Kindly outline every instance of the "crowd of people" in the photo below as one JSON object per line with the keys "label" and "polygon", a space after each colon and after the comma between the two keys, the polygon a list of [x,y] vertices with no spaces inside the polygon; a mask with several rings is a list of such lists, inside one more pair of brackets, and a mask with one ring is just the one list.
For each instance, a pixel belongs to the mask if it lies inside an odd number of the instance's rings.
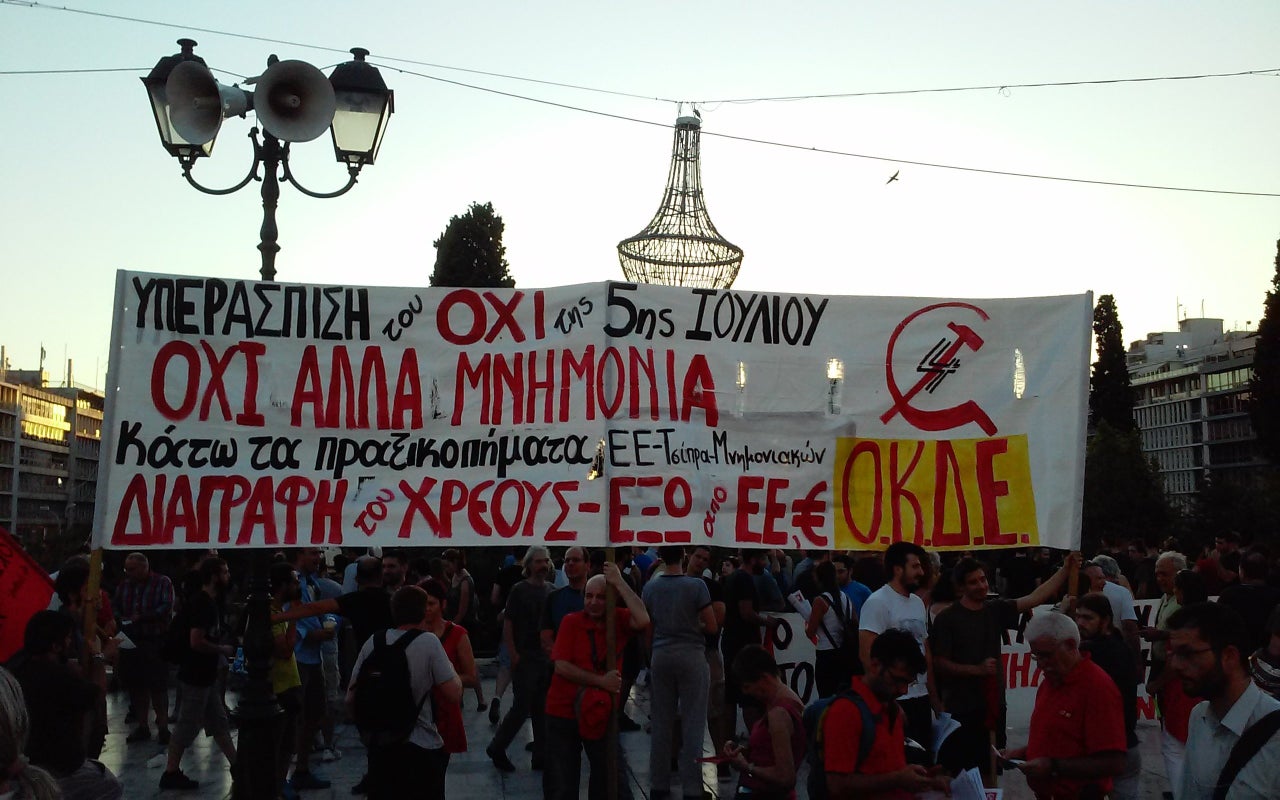
{"label": "crowd of people", "polygon": [[[269,570],[272,646],[269,678],[281,713],[274,762],[279,797],[330,787],[323,765],[342,758],[334,728],[351,721],[365,746],[366,775],[351,791],[371,797],[443,798],[450,756],[471,749],[463,717],[469,689],[493,727],[483,751],[498,771],[518,771],[509,751],[526,724],[532,726],[527,767],[540,773],[545,798],[607,797],[631,798],[632,775],[616,736],[648,730],[647,796],[702,798],[705,762],[745,800],[793,799],[807,763],[809,798],[899,798],[948,789],[953,776],[976,768],[990,786],[1002,770],[1020,770],[1037,798],[1140,798],[1143,773],[1137,726],[1139,683],[1158,706],[1161,765],[1174,800],[1280,798],[1280,583],[1270,554],[1227,534],[1190,560],[1173,541],[1153,552],[1141,544],[1105,548],[1087,561],[1075,552],[1054,563],[1048,550],[938,554],[903,541],[878,554],[745,550],[732,554],[678,545],[620,550],[616,563],[582,547],[569,547],[557,558],[543,545],[511,553],[480,582],[471,574],[465,551],[450,549],[435,558],[374,549],[356,557],[307,548],[277,554]],[[166,576],[138,552],[105,576],[98,598],[91,597],[88,559],[72,558],[55,575],[56,601],[27,622],[22,650],[0,670],[0,798],[120,798],[123,785],[99,760],[107,730],[106,693],[116,686],[129,698],[128,747],[154,740],[165,749],[160,789],[199,790],[181,768],[192,741],[205,730],[231,769],[238,757],[226,694],[238,679],[245,579],[214,552],[186,560]],[[1038,669],[1036,697],[1025,742],[1006,742],[1006,673],[1000,649],[1019,630]],[[773,633],[784,611],[798,612],[817,652],[808,706],[775,661]],[[495,689],[487,699],[476,663],[482,647],[498,666]],[[945,712],[960,726],[935,753],[930,747],[935,720]],[[635,691],[648,692],[648,726],[633,718],[626,705]],[[1155,612],[1141,625],[1135,599],[1153,600]],[[94,609],[98,632],[84,639],[85,609]],[[590,778],[579,786],[584,753]]]}

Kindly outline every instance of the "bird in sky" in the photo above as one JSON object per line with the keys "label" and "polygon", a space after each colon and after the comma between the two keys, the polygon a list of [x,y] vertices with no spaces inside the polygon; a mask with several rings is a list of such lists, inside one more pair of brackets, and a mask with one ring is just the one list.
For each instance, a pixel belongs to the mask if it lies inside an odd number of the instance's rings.
{"label": "bird in sky", "polygon": [[899,179],[900,170],[896,172],[886,181],[886,185],[895,181]]}

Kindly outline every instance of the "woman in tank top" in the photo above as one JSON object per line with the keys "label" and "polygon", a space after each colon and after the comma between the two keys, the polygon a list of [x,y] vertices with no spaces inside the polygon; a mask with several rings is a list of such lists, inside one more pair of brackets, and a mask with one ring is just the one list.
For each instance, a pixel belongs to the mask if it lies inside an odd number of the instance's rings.
{"label": "woman in tank top", "polygon": [[772,655],[759,645],[748,645],[737,654],[732,665],[732,677],[744,695],[750,696],[764,707],[765,713],[751,728],[745,750],[732,741],[725,743],[723,753],[729,764],[741,773],[735,797],[744,800],[795,800],[797,771],[805,756],[806,736],[802,722],[803,702],[780,678],[780,671]]}

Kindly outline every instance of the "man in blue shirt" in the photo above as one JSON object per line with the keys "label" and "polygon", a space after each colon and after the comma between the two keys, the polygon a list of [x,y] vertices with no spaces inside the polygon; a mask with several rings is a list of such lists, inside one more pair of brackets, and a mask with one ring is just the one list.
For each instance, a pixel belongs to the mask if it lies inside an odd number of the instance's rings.
{"label": "man in blue shirt", "polygon": [[837,580],[841,590],[852,602],[856,613],[860,615],[863,604],[872,592],[867,586],[856,580],[852,577],[853,557],[846,555],[839,555],[834,560]]}
{"label": "man in blue shirt", "polygon": [[[295,790],[330,788],[331,783],[310,771],[310,760],[315,734],[325,720],[328,708],[323,670],[322,645],[336,636],[336,626],[325,626],[323,616],[311,616],[297,621],[298,640],[294,650],[302,686],[302,711],[297,730],[296,767],[290,783]],[[307,603],[323,599],[320,569],[322,551],[315,547],[299,548],[295,555],[295,566],[300,586],[300,603]]]}

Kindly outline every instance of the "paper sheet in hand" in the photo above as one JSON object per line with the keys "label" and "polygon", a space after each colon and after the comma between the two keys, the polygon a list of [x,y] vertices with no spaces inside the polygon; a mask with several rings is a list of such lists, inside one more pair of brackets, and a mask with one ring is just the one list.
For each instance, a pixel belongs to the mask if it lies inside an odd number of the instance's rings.
{"label": "paper sheet in hand", "polygon": [[951,714],[944,712],[939,714],[932,727],[932,752],[936,760],[937,756],[944,741],[955,731],[961,727],[960,723],[953,718]]}
{"label": "paper sheet in hand", "polygon": [[807,620],[812,610],[811,604],[803,595],[801,591],[797,590],[786,597],[794,610]]}
{"label": "paper sheet in hand", "polygon": [[988,798],[989,791],[982,783],[981,774],[977,768],[970,768],[957,776],[951,783],[951,794],[952,800],[998,800],[1000,790],[993,790],[997,792],[994,798]]}

